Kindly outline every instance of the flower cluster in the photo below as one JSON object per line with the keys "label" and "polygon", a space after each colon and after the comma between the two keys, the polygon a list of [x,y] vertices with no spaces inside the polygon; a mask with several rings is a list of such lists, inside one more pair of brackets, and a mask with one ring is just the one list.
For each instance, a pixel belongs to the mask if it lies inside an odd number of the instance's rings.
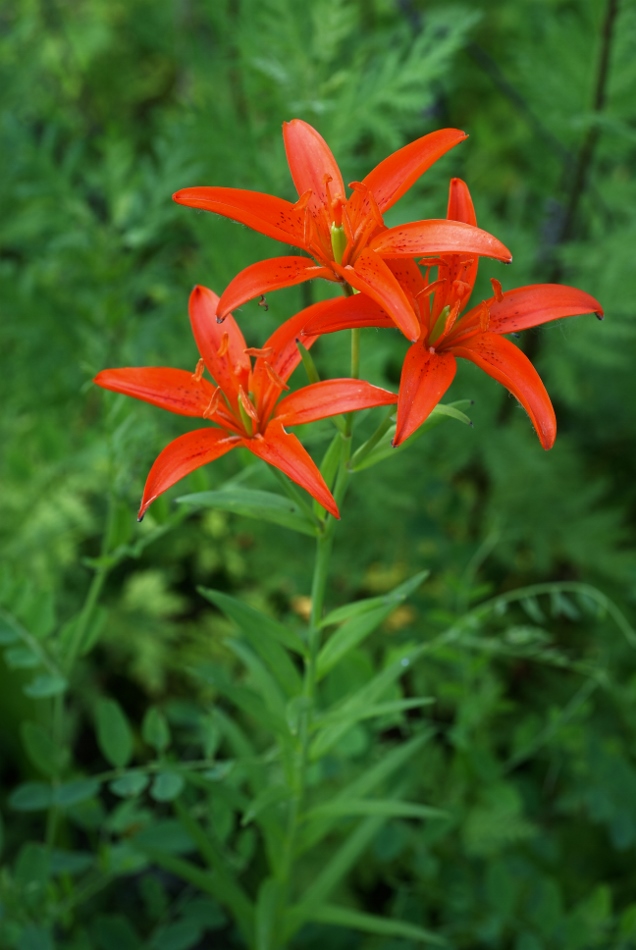
{"label": "flower cluster", "polygon": [[[201,357],[194,373],[172,368],[131,368],[103,370],[94,380],[98,385],[151,403],[178,414],[202,418],[207,425],[177,438],[162,451],[151,468],[143,493],[139,518],[156,498],[188,473],[240,446],[284,472],[337,518],[338,507],[320,472],[300,441],[285,428],[353,411],[398,403],[394,445],[402,443],[423,423],[446,392],[455,376],[457,355],[472,362],[505,386],[525,408],[545,449],[552,447],[556,434],[555,412],[541,379],[527,357],[503,335],[560,318],[585,313],[603,314],[599,302],[576,288],[552,284],[532,285],[505,292],[493,279],[493,296],[466,311],[482,255],[510,263],[512,254],[495,237],[477,227],[473,203],[464,181],[452,179],[446,218],[418,221],[387,229],[382,216],[434,162],[465,138],[464,132],[448,128],[426,135],[389,156],[361,181],[351,183],[348,197],[338,165],[320,133],[298,118],[283,125],[283,136],[291,175],[299,196],[295,203],[267,194],[224,187],[185,188],[173,195],[176,202],[222,215],[305,252],[304,256],[277,257],[250,265],[234,278],[220,297],[205,287],[195,286],[188,303],[192,330]],[[411,343],[405,357],[398,395],[358,379],[336,379],[317,382],[283,396],[289,378],[301,359],[299,343],[308,350],[321,334],[369,326],[398,328]],[[230,311],[259,295],[320,277],[339,285],[345,296],[312,305],[281,325],[261,348],[248,347]],[[206,369],[214,383],[203,377]]]}

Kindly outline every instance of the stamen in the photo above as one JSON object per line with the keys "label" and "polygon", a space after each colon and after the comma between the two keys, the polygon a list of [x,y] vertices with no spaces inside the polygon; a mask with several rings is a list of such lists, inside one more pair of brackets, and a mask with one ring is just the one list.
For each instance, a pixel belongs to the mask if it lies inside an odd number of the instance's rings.
{"label": "stamen", "polygon": [[278,374],[268,362],[264,362],[264,367],[268,376],[272,382],[283,390],[289,390],[290,388],[288,384],[286,384]]}
{"label": "stamen", "polygon": [[427,296],[434,292],[436,292],[442,285],[446,283],[446,278],[441,278],[432,282],[416,294],[416,299],[423,295]]}
{"label": "stamen", "polygon": [[471,288],[469,284],[464,281],[460,279],[455,279],[452,286],[454,291],[459,298],[463,297],[470,292]]}
{"label": "stamen", "polygon": [[498,303],[502,302],[503,298],[502,286],[499,280],[491,277],[490,281],[493,288],[495,298]]}
{"label": "stamen", "polygon": [[193,380],[196,382],[200,382],[205,368],[205,363],[203,359],[204,358],[200,358],[197,363],[195,371],[192,375]]}
{"label": "stamen", "polygon": [[491,316],[490,311],[485,301],[482,301],[479,312],[479,317],[480,327],[482,332],[486,332],[489,328]]}
{"label": "stamen", "polygon": [[265,295],[261,295],[257,305],[266,311],[268,311],[268,305],[266,300]]}
{"label": "stamen", "polygon": [[258,423],[259,417],[257,412],[249,396],[244,391],[243,387],[239,387],[239,404],[247,414],[254,422]]}
{"label": "stamen", "polygon": [[452,328],[457,318],[460,311],[460,302],[461,301],[457,300],[447,317],[442,335],[444,336],[448,334]]}
{"label": "stamen", "polygon": [[243,350],[245,355],[252,356],[259,358],[265,358],[269,356],[274,352],[274,348],[272,347],[259,348],[255,347],[249,347]]}
{"label": "stamen", "polygon": [[208,419],[212,417],[216,413],[218,405],[219,400],[221,395],[221,391],[220,387],[217,387],[214,392],[212,396],[208,405],[203,414],[203,418]]}
{"label": "stamen", "polygon": [[222,359],[227,353],[229,349],[229,333],[225,332],[222,336],[221,342],[217,351],[217,356]]}

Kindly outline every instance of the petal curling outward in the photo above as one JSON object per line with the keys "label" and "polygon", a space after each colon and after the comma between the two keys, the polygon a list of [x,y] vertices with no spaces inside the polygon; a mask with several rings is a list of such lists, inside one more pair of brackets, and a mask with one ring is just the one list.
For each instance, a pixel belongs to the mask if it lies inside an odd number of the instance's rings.
{"label": "petal curling outward", "polygon": [[215,213],[243,224],[278,241],[297,246],[303,246],[304,227],[302,214],[292,203],[278,197],[263,193],[224,187],[192,187],[179,190],[173,196],[173,200],[179,204]]}
{"label": "petal curling outward", "polygon": [[283,137],[290,171],[299,196],[303,196],[308,190],[312,192],[308,205],[311,212],[315,215],[319,210],[327,205],[327,194],[325,178],[329,179],[329,191],[332,199],[345,198],[345,188],[338,165],[328,145],[319,133],[311,126],[302,120],[296,119],[283,123]]}
{"label": "petal curling outward", "polygon": [[367,248],[357,258],[354,267],[338,268],[344,279],[354,288],[370,297],[386,311],[406,337],[412,341],[418,339],[420,332],[420,323],[407,295],[387,264],[378,254]]}
{"label": "petal curling outward", "polygon": [[558,319],[588,313],[596,313],[602,317],[603,311],[599,302],[585,292],[572,287],[553,284],[530,285],[505,292],[500,301],[492,300],[487,301],[490,314],[489,330],[498,333],[511,333]]}
{"label": "petal curling outward", "polygon": [[337,505],[319,470],[296,436],[287,432],[279,422],[273,421],[268,426],[265,435],[244,440],[243,445],[255,455],[284,472],[291,479],[312,495],[320,505],[337,518],[340,517]]}
{"label": "petal curling outward", "polygon": [[511,253],[497,238],[485,231],[462,222],[450,221],[446,219],[431,219],[401,225],[382,232],[372,239],[369,246],[383,257],[391,257],[438,256],[442,254],[473,254],[492,258],[508,263],[513,259]]}
{"label": "petal curling outward", "polygon": [[193,373],[180,369],[156,367],[128,368],[106,369],[97,374],[93,382],[105,389],[127,395],[175,413],[186,416],[202,417],[211,400],[215,390],[210,382],[202,378],[196,379]]}
{"label": "petal curling outward", "polygon": [[285,256],[261,261],[247,267],[232,280],[221,296],[216,314],[222,318],[246,302],[260,295],[285,287],[293,286],[315,278],[322,278],[335,281],[334,273],[329,269],[317,266],[311,258],[296,256]]}
{"label": "petal curling outward", "polygon": [[138,516],[139,521],[156,498],[184,477],[200,467],[222,456],[241,443],[241,439],[229,435],[224,431],[211,428],[205,428],[186,433],[173,441],[160,453],[150,470],[144,489]]}
{"label": "petal curling outward", "polygon": [[246,386],[251,366],[249,357],[245,353],[246,343],[242,333],[233,317],[229,315],[222,325],[218,324],[216,317],[219,298],[213,291],[198,284],[191,293],[189,303],[189,314],[193,333],[197,346],[209,372],[226,395],[235,403],[240,385]]}
{"label": "petal curling outward", "polygon": [[550,398],[536,370],[530,361],[520,349],[503,337],[491,332],[486,332],[474,336],[453,347],[452,352],[456,355],[470,360],[503,385],[516,397],[528,414],[544,449],[551,449],[556,437],[556,418]]}
{"label": "petal curling outward", "polygon": [[276,418],[286,425],[295,425],[308,423],[343,413],[351,412],[382,405],[391,405],[397,401],[397,395],[362,380],[352,379],[332,379],[313,384],[296,391],[285,397],[276,408]]}
{"label": "petal curling outward", "polygon": [[403,366],[399,392],[396,431],[393,445],[398,446],[410,436],[426,419],[445,394],[454,379],[457,364],[451,353],[432,353],[421,343],[417,343],[408,350]]}
{"label": "petal curling outward", "polygon": [[396,151],[385,159],[364,178],[363,183],[370,189],[381,212],[385,211],[398,201],[401,197],[429,167],[448,151],[468,136],[458,129],[442,129],[426,135]]}

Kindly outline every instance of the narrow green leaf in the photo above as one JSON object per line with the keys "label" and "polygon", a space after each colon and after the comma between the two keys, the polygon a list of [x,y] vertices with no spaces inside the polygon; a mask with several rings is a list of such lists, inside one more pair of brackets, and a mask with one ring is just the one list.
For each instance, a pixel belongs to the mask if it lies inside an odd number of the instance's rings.
{"label": "narrow green leaf", "polygon": [[384,817],[373,816],[362,821],[335,852],[305,891],[302,902],[288,913],[288,936],[292,935],[320,907],[350,870],[357,863],[376,835],[384,822]]}
{"label": "narrow green leaf", "polygon": [[399,801],[391,799],[352,799],[342,800],[336,799],[317,806],[309,811],[305,817],[308,822],[315,818],[330,817],[355,817],[379,815],[389,818],[437,819],[448,818],[448,814],[440,809],[415,803]]}
{"label": "narrow green leaf", "polygon": [[[332,489],[339,469],[345,442],[339,431],[330,443],[321,462],[320,471],[327,486]],[[318,518],[324,518],[325,514],[325,510],[315,499],[313,505],[313,511]]]}
{"label": "narrow green leaf", "polygon": [[420,572],[387,593],[373,598],[369,598],[339,607],[327,614],[320,622],[321,627],[336,625],[384,606],[390,606],[394,607],[400,604],[424,582],[431,573],[428,569]]}
{"label": "narrow green leaf", "polygon": [[235,487],[231,487],[216,491],[208,491],[182,496],[176,500],[181,503],[193,507],[205,507],[214,508],[263,521],[276,524],[309,536],[315,537],[316,527],[293,500],[273,492]]}
{"label": "narrow green leaf", "polygon": [[320,382],[320,376],[310,351],[297,339],[296,344],[298,349],[310,384],[312,384]]}
{"label": "narrow green leaf", "polygon": [[67,753],[55,744],[48,733],[41,725],[28,721],[24,721],[20,729],[22,741],[28,756],[37,768],[46,775],[57,775],[63,767],[68,757]]}
{"label": "narrow green leaf", "polygon": [[357,463],[353,457],[351,471],[361,471],[374,465],[388,458],[394,458],[399,453],[406,450],[427,432],[448,418],[452,418],[468,425],[472,425],[470,418],[462,410],[471,404],[471,400],[461,400],[450,404],[438,404],[425,421],[408,440],[397,447],[392,446],[392,440],[395,434],[395,429],[393,425],[378,442],[376,446]]}
{"label": "narrow green leaf", "polygon": [[[251,672],[255,682],[263,680],[265,676],[269,679],[270,683],[261,682],[260,686],[271,693],[270,700],[275,693],[278,698],[277,706],[284,703],[288,697],[298,695],[302,689],[302,680],[297,670],[283,647],[278,643],[266,637],[256,635],[250,633],[245,636],[252,649],[247,648],[244,644],[236,640],[230,640],[226,641],[231,650],[237,655]],[[262,665],[255,655],[253,651],[264,661]],[[261,667],[262,673],[257,669]]]}
{"label": "narrow green leaf", "polygon": [[305,657],[307,653],[305,644],[295,632],[267,615],[219,591],[199,587],[198,592],[212,603],[226,615],[229,619],[233,620],[246,636],[259,637],[269,637],[281,644]]}
{"label": "narrow green leaf", "polygon": [[[362,643],[392,612],[402,602],[418,587],[428,575],[429,571],[423,571],[381,598],[372,598],[376,601],[381,600],[382,604],[369,610],[364,601],[360,605],[357,613],[353,612],[354,605],[349,605],[350,610],[349,617],[329,639],[319,654],[317,662],[317,678],[321,679],[351,650]],[[341,617],[346,608],[340,608]]]}
{"label": "narrow green leaf", "polygon": [[31,682],[23,687],[23,691],[28,697],[36,699],[50,698],[66,691],[68,685],[67,680],[61,676],[50,674],[44,674],[34,678]]}
{"label": "narrow green leaf", "polygon": [[142,736],[145,742],[156,750],[160,754],[166,750],[170,744],[171,738],[170,730],[165,717],[161,711],[153,706],[148,709],[144,717],[141,730]]}
{"label": "narrow green leaf", "polygon": [[441,946],[447,946],[447,940],[417,925],[359,912],[349,908],[333,905],[324,904],[311,911],[305,919],[308,921],[333,925],[364,932],[426,943],[431,943]]}
{"label": "narrow green leaf", "polygon": [[398,715],[403,712],[433,704],[437,700],[433,697],[425,697],[420,699],[405,699],[389,701],[358,709],[348,713],[337,707],[314,719],[313,726],[318,729],[337,724],[351,724],[367,719]]}
{"label": "narrow green leaf", "polygon": [[286,786],[281,784],[267,787],[251,801],[249,806],[243,815],[241,822],[241,826],[247,826],[258,816],[267,809],[284,801],[288,800],[291,796],[291,790]]}
{"label": "narrow green leaf", "polygon": [[310,753],[312,759],[319,759],[350,730],[358,711],[371,707],[406,671],[419,655],[427,649],[427,645],[423,644],[413,648],[405,647],[403,653],[391,661],[388,666],[344,702],[337,705],[342,717],[340,724],[326,728],[316,735],[311,747]]}
{"label": "narrow green leaf", "polygon": [[[404,743],[399,745],[382,755],[380,760],[342,789],[337,795],[332,798],[330,803],[335,812],[340,808],[344,808],[349,801],[358,802],[363,800],[405,765],[424,745],[434,734],[433,730],[429,730]],[[338,817],[334,812],[330,815],[323,813],[302,829],[299,841],[299,851],[306,851],[327,835],[337,823]]]}
{"label": "narrow green leaf", "polygon": [[289,738],[289,731],[284,717],[273,712],[258,695],[248,688],[234,686],[229,680],[225,671],[214,664],[200,664],[200,665],[192,669],[192,673],[211,685],[220,693],[232,702],[235,706],[253,719],[258,723],[275,732],[285,739]]}
{"label": "narrow green leaf", "polygon": [[253,944],[254,915],[254,908],[250,901],[241,893],[241,899],[237,902],[235,890],[228,882],[225,876],[216,869],[214,874],[188,861],[173,855],[168,855],[149,847],[143,851],[154,863],[185,881],[191,884],[204,893],[210,894],[231,909],[238,927],[247,941],[249,946]]}
{"label": "narrow green leaf", "polygon": [[257,900],[255,925],[256,935],[256,950],[271,950],[280,945],[276,932],[278,909],[281,898],[281,887],[278,881],[272,877],[268,877],[262,883],[259,888]]}
{"label": "narrow green leaf", "polygon": [[282,719],[285,715],[285,698],[276,681],[251,649],[244,643],[234,640],[227,641],[230,649],[243,663],[250,675],[250,685],[259,691],[268,708],[276,715]]}
{"label": "narrow green leaf", "polygon": [[172,801],[177,798],[184,788],[185,783],[183,777],[177,772],[160,772],[154,779],[150,791],[150,795],[155,801],[162,802]]}
{"label": "narrow green leaf", "polygon": [[2,857],[2,853],[4,845],[4,822],[1,811],[0,814],[0,858]]}
{"label": "narrow green leaf", "polygon": [[100,750],[108,762],[116,768],[122,768],[126,766],[132,757],[133,749],[133,740],[131,730],[126,717],[116,700],[100,698],[97,703],[96,714],[97,738]]}

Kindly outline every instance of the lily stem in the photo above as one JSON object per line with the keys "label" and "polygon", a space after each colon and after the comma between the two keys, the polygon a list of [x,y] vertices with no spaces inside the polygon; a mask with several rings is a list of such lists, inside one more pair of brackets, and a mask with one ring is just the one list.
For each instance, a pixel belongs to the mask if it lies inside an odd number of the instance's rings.
{"label": "lily stem", "polygon": [[[338,520],[328,514],[324,530],[318,535],[311,591],[311,611],[308,628],[307,644],[308,648],[304,672],[302,696],[304,703],[300,718],[296,759],[293,781],[293,795],[289,810],[282,858],[279,870],[279,910],[281,926],[277,928],[276,938],[282,941],[275,946],[285,947],[286,943],[285,928],[285,916],[290,900],[298,833],[303,817],[306,789],[306,775],[309,762],[311,731],[315,711],[317,680],[317,663],[321,641],[321,630],[320,623],[322,618],[335,529]],[[333,493],[338,507],[343,501],[350,475],[348,464],[351,452],[351,434],[341,433],[340,437],[344,440],[341,456],[341,461]]]}

